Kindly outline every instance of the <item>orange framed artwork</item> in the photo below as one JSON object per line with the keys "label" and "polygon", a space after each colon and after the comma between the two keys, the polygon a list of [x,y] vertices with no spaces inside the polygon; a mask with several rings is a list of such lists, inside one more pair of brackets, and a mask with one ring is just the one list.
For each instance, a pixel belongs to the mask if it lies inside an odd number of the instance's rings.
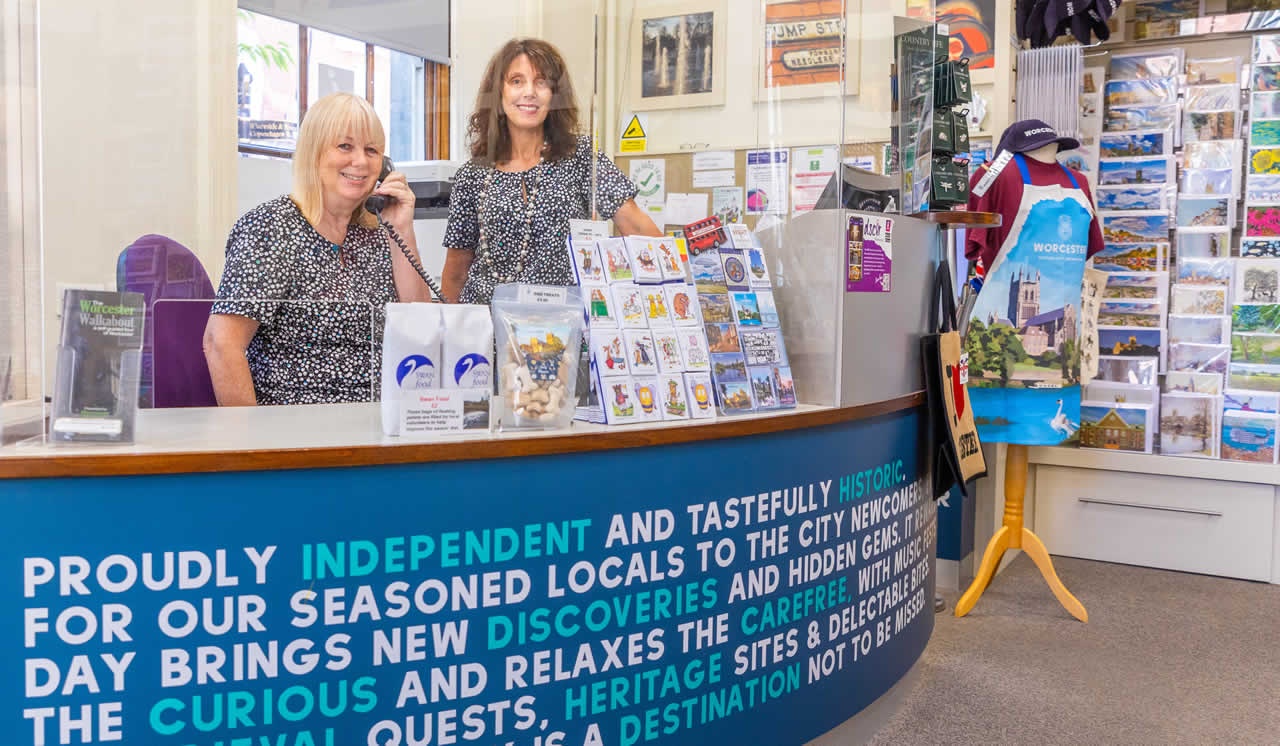
{"label": "orange framed artwork", "polygon": [[813,98],[856,94],[859,88],[860,28],[858,24],[860,0],[769,0],[763,7],[763,54],[758,99]]}

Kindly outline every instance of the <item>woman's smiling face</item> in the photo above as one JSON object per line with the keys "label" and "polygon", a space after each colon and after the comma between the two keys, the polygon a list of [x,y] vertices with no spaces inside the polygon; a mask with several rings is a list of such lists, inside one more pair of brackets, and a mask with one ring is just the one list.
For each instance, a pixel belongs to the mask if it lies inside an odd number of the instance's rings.
{"label": "woman's smiling face", "polygon": [[504,76],[502,99],[502,106],[510,127],[514,129],[540,129],[548,116],[552,95],[551,82],[538,72],[527,55],[521,54],[512,61]]}

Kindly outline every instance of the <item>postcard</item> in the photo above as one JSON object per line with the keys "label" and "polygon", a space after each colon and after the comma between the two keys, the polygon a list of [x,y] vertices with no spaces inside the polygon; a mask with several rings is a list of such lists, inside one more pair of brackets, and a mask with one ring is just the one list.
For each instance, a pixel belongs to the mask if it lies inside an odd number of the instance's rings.
{"label": "postcard", "polygon": [[1126,383],[1148,387],[1155,386],[1157,382],[1159,359],[1155,356],[1143,358],[1120,356],[1113,356],[1105,354],[1099,356],[1099,365],[1098,376],[1093,380],[1102,380]]}
{"label": "postcard", "polygon": [[652,330],[653,339],[657,352],[658,368],[660,372],[670,374],[678,374],[684,371],[686,366],[683,359],[679,334],[685,330],[678,331],[674,328]]}
{"label": "postcard", "polygon": [[749,248],[745,250],[750,285],[754,287],[771,288],[771,279],[763,249],[759,248]]}
{"label": "postcard", "polygon": [[675,238],[669,237],[653,239],[653,245],[657,253],[659,268],[664,282],[684,282],[686,278],[684,263]]}
{"label": "postcard", "polygon": [[1194,286],[1184,286],[1174,285],[1171,294],[1170,313],[1182,315],[1222,315],[1226,313],[1226,306],[1227,288],[1219,287]]}
{"label": "postcard", "polygon": [[1150,243],[1122,244],[1108,244],[1098,253],[1091,258],[1094,267],[1099,270],[1111,271],[1154,272],[1163,270],[1168,252],[1168,243],[1154,242]]}
{"label": "postcard", "polygon": [[1234,224],[1235,210],[1234,200],[1229,196],[1184,196],[1180,195],[1178,199],[1176,224],[1180,227],[1230,227]]}
{"label": "postcard", "polygon": [[602,401],[605,405],[606,421],[610,424],[625,424],[640,421],[640,413],[635,399],[632,379],[626,377],[613,379],[602,379],[600,388]]}
{"label": "postcard", "polygon": [[1163,323],[1163,304],[1159,302],[1128,301],[1106,300],[1100,304],[1097,322],[1099,326],[1148,327],[1160,327]]}
{"label": "postcard", "polygon": [[1168,367],[1169,371],[1190,371],[1207,373],[1226,374],[1231,350],[1231,345],[1214,345],[1187,343],[1170,344]]}
{"label": "postcard", "polygon": [[685,366],[685,371],[705,371],[710,369],[710,353],[703,329],[688,327],[677,327],[676,332],[680,345],[681,356]]}
{"label": "postcard", "polygon": [[1105,158],[1117,158],[1147,156],[1168,155],[1171,151],[1172,139],[1170,130],[1153,130],[1152,131],[1114,132],[1103,132],[1099,138],[1099,156]]}
{"label": "postcard", "polygon": [[1234,260],[1229,258],[1223,259],[1180,258],[1176,266],[1176,282],[1183,285],[1206,285],[1227,287],[1231,285]]}
{"label": "postcard", "polygon": [[1135,213],[1107,213],[1102,216],[1102,228],[1104,239],[1107,243],[1134,243],[1167,241],[1172,227],[1167,212],[1133,214]]}
{"label": "postcard", "polygon": [[1231,362],[1261,365],[1280,366],[1280,335],[1257,333],[1236,333],[1231,335]]}
{"label": "postcard", "polygon": [[779,408],[792,408],[796,407],[798,400],[790,366],[773,366],[772,370],[774,381],[774,388],[778,396]]}
{"label": "postcard", "polygon": [[657,386],[660,403],[659,410],[663,420],[685,420],[690,418],[689,400],[682,373],[660,375],[657,380]]}
{"label": "postcard", "polygon": [[1280,91],[1280,65],[1268,65],[1254,64],[1252,72],[1252,90],[1255,92],[1276,91]]}
{"label": "postcard", "polygon": [[1237,172],[1233,169],[1183,169],[1180,176],[1180,188],[1183,193],[1192,194],[1232,195],[1236,192],[1235,185],[1235,176]]}
{"label": "postcard", "polygon": [[698,296],[703,323],[707,324],[718,323],[733,323],[735,319],[730,298],[727,292],[711,294],[702,294]]}
{"label": "postcard", "polygon": [[630,262],[630,257],[624,238],[618,237],[603,240],[599,242],[600,253],[609,282],[618,282],[631,281],[634,277]]}
{"label": "postcard", "polygon": [[746,250],[755,247],[759,248],[759,243],[755,236],[745,224],[741,223],[732,223],[725,226],[725,229],[728,234],[730,242],[730,247],[742,250]]}
{"label": "postcard", "polygon": [[773,367],[751,367],[749,371],[751,390],[758,410],[766,410],[777,409],[780,403],[778,394],[774,386]]}
{"label": "postcard", "polygon": [[1268,392],[1280,392],[1280,367],[1247,364],[1241,363],[1231,363],[1228,375],[1228,388],[1245,389]]}
{"label": "postcard", "polygon": [[1176,233],[1178,256],[1182,258],[1223,258],[1230,257],[1230,228],[1212,228],[1210,229],[1178,229]]}
{"label": "postcard", "polygon": [[1105,83],[1104,95],[1107,107],[1124,106],[1142,106],[1173,103],[1177,102],[1178,86],[1177,77],[1148,78],[1132,80],[1116,79],[1109,80]]}
{"label": "postcard", "polygon": [[1084,384],[1082,392],[1082,398],[1089,401],[1147,404],[1155,404],[1158,398],[1156,387],[1134,385],[1125,383],[1094,379],[1089,384]]}
{"label": "postcard", "polygon": [[1187,79],[1187,85],[1235,84],[1238,91],[1242,64],[1242,58],[1238,56],[1230,57],[1193,59],[1187,60],[1186,67]]}
{"label": "postcard", "polygon": [[1199,169],[1224,169],[1234,168],[1239,162],[1239,141],[1235,140],[1228,141],[1209,141],[1189,142],[1185,144],[1183,150],[1184,160],[1183,167]]}
{"label": "postcard", "polygon": [[1099,166],[1099,185],[1171,183],[1174,172],[1172,157],[1163,156],[1149,158],[1101,159]]}
{"label": "postcard", "polygon": [[602,285],[582,286],[583,295],[586,300],[589,320],[590,325],[604,327],[618,327],[618,319],[613,310],[610,287]]}
{"label": "postcard", "polygon": [[654,374],[658,372],[657,354],[653,334],[648,330],[623,330],[627,346],[629,361],[629,366],[633,375]]}
{"label": "postcard", "polygon": [[748,366],[771,365],[783,365],[787,363],[786,355],[779,330],[764,328],[744,328],[739,331],[741,348]]}
{"label": "postcard", "polygon": [[1230,318],[1225,316],[1169,315],[1168,320],[1168,339],[1171,344],[1178,343],[1210,344],[1219,345],[1228,343],[1230,332]]}
{"label": "postcard", "polygon": [[[1218,111],[1238,108],[1240,101],[1240,88],[1238,83],[1201,86],[1191,84],[1186,90],[1184,98],[1184,109],[1189,112],[1199,112]],[[1151,95],[1158,93],[1159,89],[1152,91]]]}
{"label": "postcard", "polygon": [[1223,409],[1232,409],[1250,412],[1273,413],[1280,412],[1280,394],[1226,388],[1222,393],[1224,397]]}
{"label": "postcard", "polygon": [[627,328],[640,329],[647,328],[648,324],[644,301],[644,294],[640,287],[632,283],[619,283],[611,287],[614,301],[613,310],[622,327]]}
{"label": "postcard", "polygon": [[578,282],[580,286],[604,284],[609,281],[605,273],[597,242],[593,241],[575,241],[573,245],[573,255]]}
{"label": "postcard", "polygon": [[1159,357],[1163,334],[1163,329],[1099,327],[1098,332],[1100,355],[1124,357]]}
{"label": "postcard", "polygon": [[762,321],[755,294],[751,292],[731,292],[731,297],[735,312],[737,323],[744,326],[750,325],[760,326]]}
{"label": "postcard", "polygon": [[1182,121],[1182,136],[1184,144],[1188,142],[1215,140],[1231,140],[1237,137],[1239,130],[1239,119],[1236,110],[1226,110],[1207,112],[1186,112]]}
{"label": "postcard", "polygon": [[697,326],[701,323],[698,311],[697,295],[691,286],[680,284],[669,284],[662,287],[666,296],[667,308],[674,323],[678,326]]}
{"label": "postcard", "polygon": [[[1250,147],[1269,146],[1280,146],[1280,119],[1272,119],[1270,120],[1254,120],[1250,122],[1250,136],[1249,143]],[[1280,70],[1280,65],[1276,69]]]}
{"label": "postcard", "polygon": [[1253,55],[1252,60],[1255,65],[1275,63],[1280,63],[1280,35],[1256,35],[1253,41]]}
{"label": "postcard", "polygon": [[1163,301],[1167,296],[1168,274],[1159,272],[1112,272],[1107,275],[1103,296],[1107,298]]}
{"label": "postcard", "polygon": [[625,239],[628,250],[635,282],[643,284],[656,284],[663,282],[663,274],[659,262],[660,255],[656,247],[659,239],[637,236],[630,236]]}
{"label": "postcard", "polygon": [[715,415],[713,388],[709,372],[688,372],[683,375],[690,408],[691,419],[713,419]]}
{"label": "postcard", "polygon": [[777,310],[773,293],[772,291],[764,290],[756,291],[756,296],[757,304],[761,319],[761,325],[768,327],[776,327],[780,325],[780,319]]}
{"label": "postcard", "polygon": [[659,386],[657,377],[638,376],[633,379],[633,387],[634,395],[639,411],[639,419],[645,421],[657,421],[662,419],[662,414],[659,407],[660,401]]}
{"label": "postcard", "polygon": [[715,353],[735,353],[741,351],[737,325],[732,323],[726,324],[705,324],[706,337],[710,352]]}
{"label": "postcard", "polygon": [[[1280,175],[1280,147],[1265,147],[1263,148],[1250,148],[1249,153],[1249,175]],[[1280,95],[1279,91],[1276,95]]]}
{"label": "postcard", "polygon": [[1160,414],[1160,450],[1161,454],[1213,458],[1217,457],[1217,442],[1219,435],[1217,428],[1220,411],[1217,397],[1190,394],[1170,393],[1161,397]]}
{"label": "postcard", "polygon": [[748,413],[754,410],[750,386],[745,379],[741,381],[725,382],[716,379],[717,396],[721,413],[727,415],[732,415]]}
{"label": "postcard", "polygon": [[625,376],[630,374],[629,358],[624,334],[620,331],[612,329],[593,329],[590,333],[592,348],[591,352],[598,372],[601,377]]}
{"label": "postcard", "polygon": [[727,292],[727,288],[722,263],[718,251],[714,250],[707,250],[695,256],[691,256],[689,264],[693,280],[699,293],[712,294],[721,294]]}
{"label": "postcard", "polygon": [[1280,175],[1253,175],[1248,178],[1245,186],[1247,203],[1280,203]]}
{"label": "postcard", "polygon": [[1216,373],[1207,373],[1179,371],[1181,372],[1168,372],[1163,375],[1163,386],[1162,391],[1166,393],[1190,393],[1216,396],[1222,393],[1223,375]]}
{"label": "postcard", "polygon": [[1242,258],[1280,258],[1280,240],[1270,239],[1255,239],[1243,238],[1240,245],[1240,254]]}
{"label": "postcard", "polygon": [[1276,447],[1277,415],[1268,413],[1250,412],[1231,409],[1223,412],[1221,428],[1221,458],[1228,460],[1259,463],[1276,463]]}
{"label": "postcard", "polygon": [[1280,303],[1280,260],[1273,259],[1243,258],[1235,261],[1234,302],[1238,305],[1268,305]]}
{"label": "postcard", "polygon": [[643,286],[641,290],[643,295],[642,301],[648,326],[653,327],[671,326],[672,322],[667,303],[667,294],[663,286]]}
{"label": "postcard", "polygon": [[1167,204],[1169,185],[1102,186],[1097,189],[1096,196],[1098,210],[1165,210]]}
{"label": "postcard", "polygon": [[1280,304],[1235,304],[1232,310],[1232,324],[1233,332],[1258,332],[1272,334],[1280,334]]}
{"label": "postcard", "polygon": [[1251,98],[1250,115],[1250,120],[1280,118],[1280,91],[1253,93]]}
{"label": "postcard", "polygon": [[743,252],[735,249],[721,249],[720,256],[723,263],[725,282],[729,290],[747,290],[749,286],[748,273]]}
{"label": "postcard", "polygon": [[711,372],[716,382],[733,381],[745,381],[747,377],[745,359],[741,353],[713,353],[711,361]]}
{"label": "postcard", "polygon": [[1145,453],[1150,453],[1152,449],[1152,404],[1135,404],[1115,402],[1082,401],[1080,409],[1080,425],[1078,436],[1081,447]]}
{"label": "postcard", "polygon": [[1181,50],[1171,50],[1166,52],[1144,52],[1118,55],[1112,55],[1110,73],[1111,79],[1132,79],[1161,78],[1179,75],[1182,71],[1183,63],[1183,54]]}
{"label": "postcard", "polygon": [[1110,131],[1126,131],[1156,129],[1169,129],[1177,125],[1179,114],[1179,107],[1175,104],[1163,104],[1154,106],[1116,106],[1107,108],[1105,116],[1105,130]]}

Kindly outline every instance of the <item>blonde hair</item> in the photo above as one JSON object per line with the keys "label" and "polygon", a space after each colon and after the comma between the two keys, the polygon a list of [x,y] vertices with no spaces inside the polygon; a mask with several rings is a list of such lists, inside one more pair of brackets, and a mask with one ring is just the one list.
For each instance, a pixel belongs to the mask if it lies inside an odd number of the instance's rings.
{"label": "blonde hair", "polygon": [[[373,107],[363,98],[347,93],[336,93],[321,98],[308,109],[300,128],[293,160],[293,186],[291,197],[303,215],[313,226],[318,224],[323,211],[323,196],[319,172],[319,163],[322,155],[348,135],[366,140],[374,145],[380,155],[385,153],[385,131]],[[350,222],[368,228],[377,228],[377,217],[364,209],[363,199],[351,215]]]}

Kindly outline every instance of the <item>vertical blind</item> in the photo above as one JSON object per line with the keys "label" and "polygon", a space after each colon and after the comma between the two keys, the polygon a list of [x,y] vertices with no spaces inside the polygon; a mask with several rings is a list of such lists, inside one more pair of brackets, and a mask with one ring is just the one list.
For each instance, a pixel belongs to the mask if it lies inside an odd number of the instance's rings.
{"label": "vertical blind", "polygon": [[450,0],[238,0],[241,8],[425,58],[434,62],[448,64],[450,56]]}

